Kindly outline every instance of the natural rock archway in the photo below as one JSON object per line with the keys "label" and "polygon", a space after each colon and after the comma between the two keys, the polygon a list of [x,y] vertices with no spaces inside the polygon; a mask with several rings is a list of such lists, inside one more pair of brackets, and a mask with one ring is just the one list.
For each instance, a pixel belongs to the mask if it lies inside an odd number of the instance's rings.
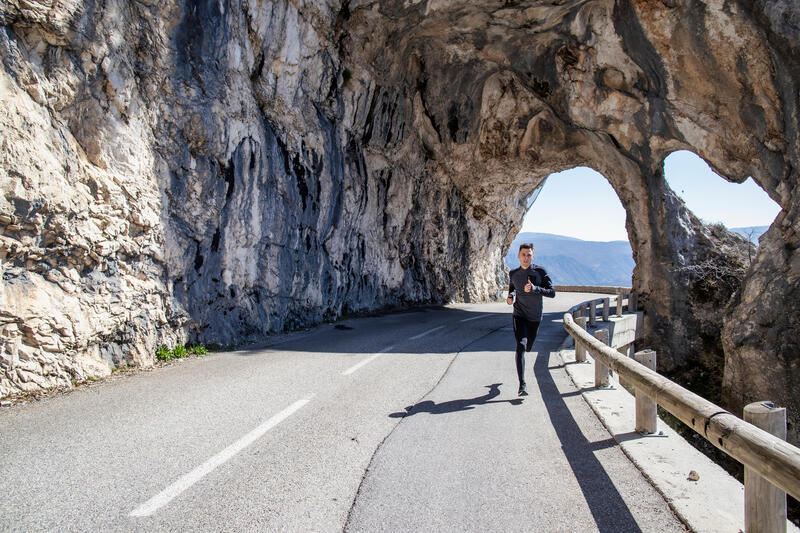
{"label": "natural rock archway", "polygon": [[[95,2],[12,0],[0,8],[0,127],[3,145],[0,255],[3,272],[0,394],[61,384],[129,362],[148,364],[157,345],[190,339],[227,344],[357,311],[426,302],[495,298],[504,278],[502,256],[522,220],[526,198],[547,174],[579,165],[594,167],[610,181],[627,212],[627,227],[636,262],[634,285],[644,296],[649,338],[665,368],[692,364],[725,333],[725,397],[734,410],[751,399],[770,398],[788,407],[793,422],[800,412],[800,398],[790,387],[800,375],[795,347],[800,330],[795,311],[798,293],[798,106],[800,10],[791,2],[585,0],[557,2],[426,0],[367,1]],[[738,268],[748,246],[739,238],[703,226],[668,188],[663,177],[663,158],[677,149],[692,149],[729,180],[740,182],[751,175],[782,208],[727,312],[717,308],[730,294],[688,273],[687,267]]]}

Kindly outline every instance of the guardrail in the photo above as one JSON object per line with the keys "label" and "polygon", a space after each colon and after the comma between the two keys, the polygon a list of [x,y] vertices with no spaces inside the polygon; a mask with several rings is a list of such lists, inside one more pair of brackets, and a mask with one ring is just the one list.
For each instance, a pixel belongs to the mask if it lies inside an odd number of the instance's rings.
{"label": "guardrail", "polygon": [[[776,409],[767,402],[750,404],[745,409],[745,417],[756,423],[780,434],[782,417],[782,435],[777,436],[739,418],[709,401],[658,374],[655,370],[655,352],[648,350],[637,352],[634,360],[608,345],[608,330],[598,330],[595,334],[602,338],[595,338],[585,330],[588,321],[594,318],[594,305],[600,301],[608,302],[608,298],[579,304],[564,314],[564,328],[575,340],[576,362],[587,352],[595,359],[595,387],[602,388],[608,385],[608,370],[614,370],[636,393],[636,430],[644,433],[655,432],[656,405],[660,405],[715,446],[745,465],[745,532],[786,531],[786,492],[800,501],[800,450],[779,437],[785,438],[785,409]],[[620,291],[617,295],[618,315],[622,314],[622,298],[628,295],[628,308],[636,310],[636,293],[625,295]],[[647,367],[636,360],[647,362]]]}

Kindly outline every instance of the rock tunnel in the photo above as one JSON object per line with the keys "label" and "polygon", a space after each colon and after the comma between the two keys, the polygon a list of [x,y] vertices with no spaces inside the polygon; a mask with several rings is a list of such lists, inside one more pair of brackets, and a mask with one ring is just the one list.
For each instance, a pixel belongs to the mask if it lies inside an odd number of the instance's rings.
{"label": "rock tunnel", "polygon": [[[551,173],[583,165],[597,170],[611,183],[627,213],[626,226],[636,262],[633,283],[644,304],[648,345],[657,350],[663,370],[701,365],[722,372],[723,404],[736,413],[748,401],[770,399],[789,408],[790,439],[797,444],[800,417],[798,323],[800,218],[798,116],[800,100],[800,9],[791,1],[586,0],[540,1],[399,0],[383,1],[234,1],[95,2],[12,0],[0,8],[0,125],[3,141],[0,259],[2,263],[0,395],[63,385],[128,364],[151,364],[157,345],[191,341],[234,345],[347,314],[422,303],[493,300],[505,283],[503,257],[523,218],[527,197]],[[682,149],[694,151],[730,182],[743,182],[749,175],[783,208],[748,265],[748,242],[719,228],[704,226],[667,186],[662,168],[665,156]]]}

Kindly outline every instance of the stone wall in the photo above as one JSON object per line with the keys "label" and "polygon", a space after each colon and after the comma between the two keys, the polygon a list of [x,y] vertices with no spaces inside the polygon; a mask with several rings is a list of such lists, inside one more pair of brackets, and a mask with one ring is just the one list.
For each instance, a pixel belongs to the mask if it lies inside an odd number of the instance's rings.
{"label": "stone wall", "polygon": [[[3,145],[0,256],[4,278],[0,300],[0,394],[62,384],[126,364],[150,364],[157,344],[190,341],[240,343],[347,313],[428,302],[494,299],[504,283],[502,257],[522,221],[528,196],[549,173],[585,164],[603,173],[622,200],[635,259],[634,288],[644,296],[647,335],[665,369],[698,364],[708,345],[719,345],[723,322],[731,335],[724,345],[726,395],[731,406],[765,395],[800,414],[799,398],[789,386],[798,378],[795,319],[798,207],[798,8],[791,2],[589,0],[563,3],[447,0],[361,1],[123,1],[93,2],[12,0],[0,8],[0,131]],[[702,224],[665,184],[662,160],[679,148],[693,150],[730,181],[741,182],[750,174],[784,209],[763,241],[741,292],[708,283],[699,270],[744,269],[749,250],[745,240]],[[761,317],[734,333],[731,323],[755,315]]]}

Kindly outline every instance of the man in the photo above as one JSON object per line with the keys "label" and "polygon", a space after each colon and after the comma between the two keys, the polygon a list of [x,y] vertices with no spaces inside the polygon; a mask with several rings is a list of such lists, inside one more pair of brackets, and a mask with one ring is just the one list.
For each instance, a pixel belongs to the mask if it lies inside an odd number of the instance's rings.
{"label": "man", "polygon": [[526,243],[520,245],[518,256],[521,266],[509,272],[510,279],[507,300],[508,305],[513,305],[513,322],[516,345],[516,363],[519,382],[519,397],[528,395],[524,376],[525,368],[525,351],[531,352],[542,317],[542,297],[555,298],[555,291],[548,275],[542,267],[532,264],[534,253],[532,244]]}

